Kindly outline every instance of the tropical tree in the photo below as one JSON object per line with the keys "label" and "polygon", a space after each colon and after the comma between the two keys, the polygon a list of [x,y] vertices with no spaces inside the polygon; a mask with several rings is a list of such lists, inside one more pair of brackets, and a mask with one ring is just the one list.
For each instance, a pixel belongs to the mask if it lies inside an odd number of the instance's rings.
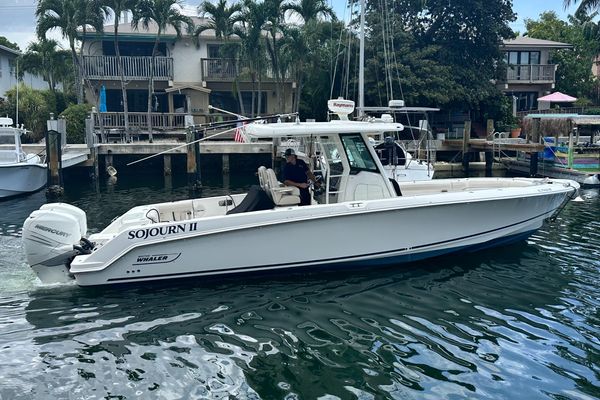
{"label": "tropical tree", "polygon": [[299,112],[300,103],[306,75],[306,65],[314,54],[311,54],[305,30],[298,27],[288,27],[286,31],[281,47],[283,55],[282,66],[289,69],[297,85],[296,88],[295,96],[292,102],[292,112]]}
{"label": "tropical tree", "polygon": [[284,79],[287,73],[287,65],[283,64],[282,59],[283,55],[280,47],[285,37],[286,32],[285,13],[285,9],[283,6],[283,0],[265,0],[266,21],[264,27],[267,33],[264,40],[271,64],[271,69],[276,81],[275,90],[279,112],[284,112]]}
{"label": "tropical tree", "polygon": [[303,22],[306,23],[317,20],[321,17],[335,19],[335,14],[332,8],[327,5],[326,1],[322,0],[298,0],[300,1],[287,3],[283,7],[284,11],[290,11],[302,18]]}
{"label": "tropical tree", "polygon": [[64,39],[68,40],[73,64],[78,103],[83,103],[83,93],[81,85],[81,79],[82,75],[81,64],[76,49],[76,42],[78,39],[78,29],[90,26],[94,28],[97,32],[103,32],[103,14],[99,3],[93,0],[40,0],[36,8],[37,26],[37,35],[42,39],[46,38],[47,33],[54,29],[58,29]]}
{"label": "tropical tree", "polygon": [[[219,0],[217,4],[215,5],[209,1],[203,1],[198,8],[199,15],[207,19],[205,22],[195,27],[194,36],[197,40],[202,33],[207,30],[214,30],[215,36],[225,42],[221,48],[221,52],[224,56],[235,60],[234,64],[237,71],[239,64],[238,60],[239,56],[240,47],[238,42],[232,42],[231,38],[234,33],[234,29],[235,25],[243,20],[241,13],[243,7],[239,2],[228,7],[227,0]],[[245,115],[245,109],[243,104],[239,82],[239,74],[236,74],[234,81],[235,90],[237,93],[241,114]]]}
{"label": "tropical tree", "polygon": [[600,0],[564,0],[564,7],[566,8],[572,5],[580,4],[577,10],[577,13],[589,14],[595,11],[600,11]]}
{"label": "tropical tree", "polygon": [[113,30],[113,40],[116,59],[117,57],[117,66],[120,79],[120,84],[121,88],[124,118],[124,128],[127,133],[129,130],[128,103],[126,86],[122,61],[119,46],[118,40],[119,22],[120,24],[122,14],[136,9],[137,0],[103,0],[103,6],[107,8],[112,12],[114,25]]}
{"label": "tropical tree", "polygon": [[560,19],[555,12],[548,11],[541,14],[537,20],[526,19],[525,24],[528,36],[536,38],[572,44],[573,49],[557,50],[551,52],[552,61],[557,64],[556,77],[556,89],[563,92],[576,96],[581,99],[585,98],[589,100],[597,95],[594,92],[595,84],[592,72],[592,63],[600,48],[598,40],[597,25],[590,19],[580,14],[576,17],[570,16],[567,22]]}
{"label": "tropical tree", "polygon": [[4,36],[0,36],[0,45],[10,48],[14,50],[20,51],[20,50],[19,46],[15,43],[10,41],[5,37]]}
{"label": "tropical tree", "polygon": [[233,4],[232,6],[227,6],[227,0],[219,0],[216,5],[208,1],[203,1],[198,7],[199,14],[208,19],[205,23],[197,25],[194,32],[195,38],[199,37],[201,33],[207,30],[214,30],[215,36],[220,39],[228,40],[234,32],[234,25],[242,20],[240,12],[242,11],[242,7],[240,3]]}
{"label": "tropical tree", "polygon": [[41,39],[40,41],[30,43],[24,55],[23,53],[21,65],[22,67],[21,71],[25,71],[42,77],[48,84],[50,92],[56,93],[56,87],[59,82],[63,82],[69,73],[66,68],[69,64],[67,61],[70,56],[68,51],[63,50],[55,40]]}
{"label": "tropical tree", "polygon": [[[262,33],[264,26],[268,19],[268,5],[265,3],[257,3],[252,0],[244,0],[244,7],[242,12],[243,20],[241,24],[234,27],[234,32],[241,40],[241,57],[247,61],[250,75],[253,86],[251,105],[251,112],[252,116],[256,115],[256,111],[260,112],[262,105],[262,78],[264,70],[265,50],[265,46]],[[258,91],[258,99],[255,98]]]}
{"label": "tropical tree", "polygon": [[138,30],[140,23],[147,31],[152,23],[156,24],[157,32],[152,52],[152,59],[150,71],[148,91],[148,124],[150,139],[152,142],[152,124],[151,120],[152,106],[152,98],[154,91],[154,68],[158,47],[161,37],[169,27],[173,27],[178,38],[182,36],[182,30],[185,26],[188,33],[193,32],[193,21],[189,17],[184,15],[180,12],[181,4],[181,0],[143,0],[138,3],[132,22],[133,26]]}

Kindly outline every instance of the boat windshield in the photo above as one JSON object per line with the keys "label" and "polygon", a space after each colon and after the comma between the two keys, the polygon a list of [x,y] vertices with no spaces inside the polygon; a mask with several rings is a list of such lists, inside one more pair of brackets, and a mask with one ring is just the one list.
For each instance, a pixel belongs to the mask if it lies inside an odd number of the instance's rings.
{"label": "boat windshield", "polygon": [[12,145],[14,148],[15,144],[15,136],[13,135],[0,135],[0,145]]}
{"label": "boat windshield", "polygon": [[350,167],[350,174],[356,174],[361,171],[378,172],[377,166],[363,139],[362,135],[358,134],[344,134],[340,136]]}

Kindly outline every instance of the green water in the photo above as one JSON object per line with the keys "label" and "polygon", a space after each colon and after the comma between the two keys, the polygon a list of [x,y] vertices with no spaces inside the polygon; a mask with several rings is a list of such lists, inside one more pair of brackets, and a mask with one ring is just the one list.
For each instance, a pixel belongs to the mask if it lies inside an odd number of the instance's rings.
{"label": "green water", "polygon": [[[526,242],[469,255],[449,256],[414,264],[345,273],[305,273],[212,280],[190,280],[146,285],[86,289],[71,285],[41,286],[27,266],[20,241],[21,224],[28,214],[45,202],[44,192],[0,203],[0,399],[99,399],[104,398],[177,399],[375,399],[388,398],[591,399],[600,397],[600,219],[600,197],[597,189],[582,192],[585,203],[570,203],[555,223],[547,225]],[[119,214],[138,204],[186,198],[189,194],[182,179],[164,183],[160,174],[149,172],[144,176],[120,177],[115,183],[101,182],[98,189],[81,176],[68,179],[65,200],[86,210],[91,231],[98,231]],[[204,197],[224,192],[223,186],[241,192],[256,179],[250,174],[205,180]]]}

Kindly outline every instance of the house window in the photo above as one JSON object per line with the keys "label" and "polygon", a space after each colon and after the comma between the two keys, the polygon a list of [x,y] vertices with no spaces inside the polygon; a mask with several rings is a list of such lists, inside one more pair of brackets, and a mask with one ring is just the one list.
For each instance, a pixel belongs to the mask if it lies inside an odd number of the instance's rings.
{"label": "house window", "polygon": [[208,58],[221,58],[221,48],[222,46],[218,44],[208,44],[207,47]]}
{"label": "house window", "polygon": [[[213,91],[209,94],[209,103],[214,106],[231,112],[242,113],[237,98],[229,91]],[[248,91],[242,91],[242,98],[244,106],[245,116],[255,115],[259,114],[263,115],[266,113],[267,105],[267,92],[263,91],[262,94],[261,105],[260,112],[258,109],[258,97],[255,92],[254,105],[255,112],[251,113],[252,107],[252,92]]]}
{"label": "house window", "polygon": [[514,92],[508,96],[514,96],[513,99],[516,103],[517,111],[524,111],[535,110],[538,106],[537,102],[538,94],[537,92]]}
{"label": "house window", "polygon": [[518,65],[539,65],[541,61],[540,51],[511,51],[509,52],[505,52],[505,56],[504,59],[507,64]]}

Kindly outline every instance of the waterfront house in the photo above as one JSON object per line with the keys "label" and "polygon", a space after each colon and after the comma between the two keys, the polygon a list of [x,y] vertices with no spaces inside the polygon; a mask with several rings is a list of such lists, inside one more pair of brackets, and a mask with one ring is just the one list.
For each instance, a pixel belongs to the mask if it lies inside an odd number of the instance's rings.
{"label": "waterfront house", "polygon": [[[257,114],[263,115],[290,111],[295,86],[291,80],[285,81],[283,87],[283,110],[278,104],[275,79],[268,71],[263,74],[261,85],[261,108],[258,109],[258,82],[253,82],[244,62],[239,63],[232,59],[224,58],[221,49],[225,41],[216,37],[213,30],[205,30],[197,40],[186,34],[178,38],[172,26],[162,35],[158,47],[159,55],[152,59],[151,55],[157,32],[156,25],[150,25],[148,29],[141,27],[137,30],[128,23],[121,23],[118,34],[119,46],[127,92],[128,108],[130,125],[138,126],[144,129],[148,106],[148,83],[150,68],[154,68],[154,92],[152,96],[152,123],[155,128],[169,130],[183,127],[185,115],[192,115],[195,123],[201,123],[227,117],[209,109],[209,105],[237,113],[241,111],[237,96],[239,86],[246,115]],[[84,77],[89,83],[86,88],[86,99],[92,104],[97,104],[100,92],[104,86],[106,110],[104,121],[119,126],[123,109],[120,79],[114,45],[114,26],[105,26],[103,35],[87,31],[83,50],[82,67]],[[196,17],[192,20],[197,25],[203,24],[206,20]]]}
{"label": "waterfront house", "polygon": [[[6,97],[6,92],[15,86],[17,81],[16,78],[16,60],[21,54],[20,52],[11,48],[1,45],[0,46],[0,97]],[[27,73],[23,73],[22,82],[28,86],[37,89],[47,89],[48,85],[41,77]]]}
{"label": "waterfront house", "polygon": [[573,48],[570,44],[521,36],[514,39],[505,40],[501,46],[505,54],[505,60],[507,67],[506,77],[497,82],[498,88],[507,95],[513,97],[515,112],[524,112],[538,109],[538,98],[550,93],[555,88],[556,78],[555,79],[557,65],[552,63],[551,56],[551,51],[556,50]]}

